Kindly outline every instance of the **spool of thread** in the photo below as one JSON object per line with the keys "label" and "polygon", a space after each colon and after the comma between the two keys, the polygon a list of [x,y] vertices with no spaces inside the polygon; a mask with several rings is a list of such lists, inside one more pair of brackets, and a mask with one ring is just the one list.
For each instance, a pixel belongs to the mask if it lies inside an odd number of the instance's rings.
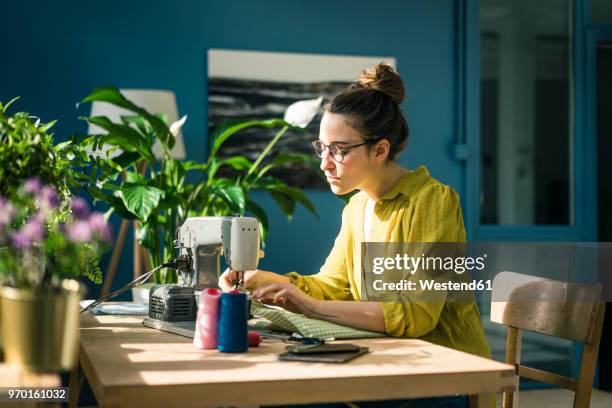
{"label": "spool of thread", "polygon": [[253,332],[248,332],[248,346],[251,347],[258,347],[261,341],[261,337],[259,333],[255,332],[251,331]]}
{"label": "spool of thread", "polygon": [[195,327],[195,333],[193,342],[195,346],[201,349],[217,349],[218,341],[219,306],[222,292],[214,288],[209,288],[202,291],[200,295],[197,315]]}
{"label": "spool of thread", "polygon": [[218,338],[218,345],[217,347],[219,351],[232,353],[245,352],[248,350],[248,345],[247,314],[246,305],[247,297],[245,293],[241,293],[237,291],[232,291],[227,293],[223,293],[220,300]]}

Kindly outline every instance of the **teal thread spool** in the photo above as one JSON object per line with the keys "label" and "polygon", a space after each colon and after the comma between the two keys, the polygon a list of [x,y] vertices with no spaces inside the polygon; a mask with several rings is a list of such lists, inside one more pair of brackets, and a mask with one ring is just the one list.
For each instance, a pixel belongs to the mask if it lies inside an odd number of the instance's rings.
{"label": "teal thread spool", "polygon": [[218,350],[223,352],[234,353],[244,352],[248,351],[247,309],[247,297],[245,293],[241,293],[237,291],[232,291],[227,293],[223,293],[220,300],[218,336]]}

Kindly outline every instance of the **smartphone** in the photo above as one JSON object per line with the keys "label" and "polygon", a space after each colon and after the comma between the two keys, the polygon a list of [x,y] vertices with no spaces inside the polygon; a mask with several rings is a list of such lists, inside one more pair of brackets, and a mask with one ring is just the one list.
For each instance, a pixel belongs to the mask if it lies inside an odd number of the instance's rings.
{"label": "smartphone", "polygon": [[319,354],[342,353],[347,353],[360,351],[361,347],[348,343],[342,343],[338,344],[305,344],[287,347],[286,351],[292,354],[297,355]]}
{"label": "smartphone", "polygon": [[[339,347],[328,348],[332,345],[325,345],[327,350],[335,350],[332,352],[304,352],[297,354],[288,351],[279,355],[279,360],[284,361],[314,362],[331,363],[345,363],[369,352],[368,347],[356,347],[357,350],[338,352]],[[353,346],[351,345],[333,345],[334,346]]]}

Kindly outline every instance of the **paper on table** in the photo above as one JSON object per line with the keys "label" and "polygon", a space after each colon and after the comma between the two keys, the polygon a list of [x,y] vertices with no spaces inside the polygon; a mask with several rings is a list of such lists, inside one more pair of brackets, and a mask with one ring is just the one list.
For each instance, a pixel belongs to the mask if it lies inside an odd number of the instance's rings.
{"label": "paper on table", "polygon": [[[110,303],[103,303],[92,308],[90,312],[95,315],[131,315],[144,316],[148,315],[148,303],[120,302],[114,302]],[[80,301],[80,307],[83,308],[94,302],[94,300],[89,299],[87,300]]]}

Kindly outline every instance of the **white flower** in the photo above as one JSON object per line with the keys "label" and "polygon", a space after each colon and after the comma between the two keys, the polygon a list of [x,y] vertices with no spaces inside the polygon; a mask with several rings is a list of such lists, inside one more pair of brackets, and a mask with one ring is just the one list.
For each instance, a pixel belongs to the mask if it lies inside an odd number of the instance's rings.
{"label": "white flower", "polygon": [[174,137],[178,137],[177,136],[185,122],[187,118],[187,115],[184,115],[183,117],[175,122],[172,123],[169,128],[170,131]]}
{"label": "white flower", "polygon": [[284,115],[284,120],[294,126],[305,128],[312,120],[318,112],[323,100],[323,97],[319,97],[315,99],[303,100],[294,103],[287,108]]}

